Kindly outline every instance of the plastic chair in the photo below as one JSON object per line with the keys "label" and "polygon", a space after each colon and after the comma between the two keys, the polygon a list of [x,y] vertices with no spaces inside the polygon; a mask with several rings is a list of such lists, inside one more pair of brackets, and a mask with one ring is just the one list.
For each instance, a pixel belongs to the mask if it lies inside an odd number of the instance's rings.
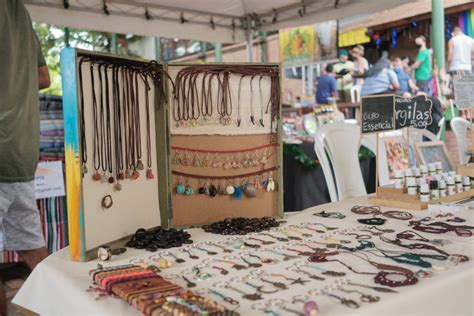
{"label": "plastic chair", "polygon": [[458,147],[459,161],[461,165],[465,164],[469,162],[470,156],[465,154],[468,150],[468,141],[467,134],[468,136],[468,131],[471,127],[471,123],[467,120],[460,117],[456,117],[451,120],[450,125],[455,135],[456,141]]}
{"label": "plastic chair", "polygon": [[438,140],[444,140],[443,136],[445,132],[445,125],[446,121],[445,117],[442,117],[439,122],[438,124],[439,130],[437,134],[436,135]]}
{"label": "plastic chair", "polygon": [[[329,160],[325,149],[324,142],[322,138],[318,137],[320,133],[320,128],[315,136],[315,143],[314,145],[315,151],[321,166],[324,174],[331,201],[332,202],[338,202],[338,197],[336,187]],[[330,124],[325,124],[328,125]]]}
{"label": "plastic chair", "polygon": [[[362,196],[367,194],[362,174],[358,157],[358,153],[360,145],[360,127],[357,125],[338,122],[324,125],[320,128],[315,138],[315,150],[321,162],[330,193],[332,202],[334,199],[334,191],[331,195],[332,187],[335,181],[337,189],[337,200],[341,200],[353,197]],[[332,166],[332,170],[335,175],[332,181],[332,174],[330,166]]]}

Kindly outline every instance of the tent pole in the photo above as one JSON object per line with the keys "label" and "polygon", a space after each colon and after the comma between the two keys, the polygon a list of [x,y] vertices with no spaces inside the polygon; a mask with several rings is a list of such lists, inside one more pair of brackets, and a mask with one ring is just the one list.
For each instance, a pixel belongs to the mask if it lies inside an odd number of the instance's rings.
{"label": "tent pole", "polygon": [[247,26],[246,30],[247,34],[246,38],[247,56],[247,62],[251,62],[253,61],[252,36],[251,21],[250,17],[247,17]]}

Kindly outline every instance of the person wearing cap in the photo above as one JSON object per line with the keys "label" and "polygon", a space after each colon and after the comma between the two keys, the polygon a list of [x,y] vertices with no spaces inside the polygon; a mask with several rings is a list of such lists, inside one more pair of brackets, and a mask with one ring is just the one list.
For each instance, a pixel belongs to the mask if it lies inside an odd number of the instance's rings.
{"label": "person wearing cap", "polygon": [[351,56],[353,57],[354,63],[353,75],[355,78],[355,84],[361,86],[363,85],[364,79],[363,79],[365,72],[369,69],[369,65],[367,60],[364,56],[364,48],[362,45],[358,45],[351,49]]}
{"label": "person wearing cap", "polygon": [[333,67],[335,73],[337,77],[337,84],[339,100],[343,102],[351,102],[350,91],[353,85],[353,80],[351,72],[353,71],[354,67],[354,63],[348,60],[349,54],[347,50],[343,49],[339,51],[339,60]]}

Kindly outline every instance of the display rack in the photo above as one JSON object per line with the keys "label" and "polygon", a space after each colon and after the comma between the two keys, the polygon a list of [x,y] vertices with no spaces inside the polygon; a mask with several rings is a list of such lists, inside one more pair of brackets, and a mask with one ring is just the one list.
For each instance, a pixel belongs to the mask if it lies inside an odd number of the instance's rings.
{"label": "display rack", "polygon": [[[149,228],[161,225],[165,227],[186,227],[199,226],[230,217],[281,217],[283,213],[283,194],[281,133],[280,72],[278,64],[178,64],[162,65],[152,61],[132,59],[75,49],[64,49],[61,54],[65,116],[66,176],[69,218],[70,252],[73,260],[85,261],[96,257],[98,247],[120,245],[139,228]],[[140,172],[136,180],[120,179],[119,166],[101,172],[96,165],[97,132],[97,117],[107,103],[113,111],[113,120],[124,97],[129,99],[128,92],[138,99],[127,106],[137,107],[141,129],[141,148],[150,152],[153,177],[148,180],[148,170]],[[181,95],[188,96],[192,90],[193,97],[188,106],[202,106],[203,90],[207,101],[211,103],[216,115],[208,115],[204,123],[194,120],[176,122],[173,114],[177,101],[177,72],[191,67],[195,73],[196,83]],[[126,75],[122,80],[113,66],[103,66],[104,63],[130,64],[129,68],[142,67],[156,72],[150,80],[148,115],[145,107],[146,99],[143,95],[148,82],[137,75],[134,93],[127,91]],[[177,166],[175,157],[181,149],[181,155],[193,154],[193,160],[207,156],[220,156],[221,167],[193,163]],[[218,67],[221,75],[213,75],[203,89],[204,76],[198,72]],[[113,144],[112,162],[119,159],[123,148]],[[217,115],[220,102],[228,105],[230,113]],[[187,188],[190,194],[177,194],[179,180]],[[112,121],[110,139],[123,134],[123,130],[118,134]],[[221,99],[224,77],[228,84],[226,88],[226,100]],[[132,177],[139,170],[136,163],[131,166]],[[147,120],[150,124],[147,138],[143,135]],[[104,207],[104,198],[107,203],[113,200],[113,207]],[[233,159],[231,167],[227,168],[228,159]],[[148,134],[151,140],[151,147],[147,144]],[[143,165],[148,154],[143,153]],[[235,190],[236,194],[230,194],[228,190]]]}
{"label": "display rack", "polygon": [[[162,208],[168,205],[169,225],[176,227],[198,226],[231,217],[240,217],[283,216],[283,197],[281,132],[281,103],[276,104],[276,116],[272,118],[269,112],[260,112],[262,102],[266,106],[270,94],[271,82],[266,78],[246,76],[241,80],[241,73],[258,66],[265,72],[274,72],[280,80],[279,64],[169,64],[164,68],[176,86],[178,86],[177,75],[182,70],[191,67],[196,73],[218,67],[229,73],[229,94],[232,101],[232,115],[228,115],[226,124],[215,123],[199,125],[199,118],[196,125],[184,126],[176,121],[173,112],[177,105],[172,88],[178,88],[167,85],[168,102],[165,107],[169,134],[167,138],[169,154],[168,167],[169,172],[165,175],[161,173],[160,183],[165,181],[169,184],[167,192],[159,191]],[[220,158],[224,164],[233,159],[243,159],[256,155],[261,158],[262,152],[266,152],[268,161],[264,164],[239,168],[212,167],[212,162],[208,165],[177,165],[173,163],[174,157],[188,154],[191,161],[195,155],[211,160]],[[245,190],[245,183],[259,181],[268,176],[275,180],[275,191],[267,191],[264,187],[256,191],[256,196],[250,198],[244,194],[240,199],[228,194],[217,194],[213,196],[206,194],[199,194],[199,190],[212,185],[217,189],[221,186],[233,186]],[[193,188],[194,193],[188,196],[184,194],[177,194],[177,186],[180,182]],[[210,81],[213,101],[218,99],[218,79]],[[197,74],[197,98],[202,99],[202,90],[203,74]],[[254,124],[250,119],[253,106],[255,114]],[[261,147],[266,149],[245,152],[241,151]],[[215,112],[205,120],[211,120],[217,116]],[[237,112],[240,116],[240,123],[237,123]],[[240,104],[240,110],[236,107]],[[258,124],[262,119],[262,125]],[[278,92],[280,87],[278,82]]]}
{"label": "display rack", "polygon": [[[103,155],[112,162],[107,165],[112,167],[118,158],[117,149],[124,155],[122,148],[127,144],[128,148],[127,159],[132,149],[141,147],[143,164],[147,164],[148,154],[155,173],[157,164],[157,149],[161,140],[155,137],[155,133],[150,132],[151,144],[147,143],[148,137],[144,134],[149,121],[151,131],[155,131],[154,109],[160,108],[159,99],[155,97],[163,87],[158,86],[156,81],[149,80],[149,93],[145,95],[146,88],[145,81],[140,79],[136,70],[151,64],[147,61],[125,58],[99,53],[94,53],[82,50],[68,48],[61,51],[61,58],[64,112],[67,198],[69,225],[70,253],[73,260],[84,261],[97,257],[97,247],[108,245],[131,235],[139,228],[150,228],[161,224],[157,177],[146,177],[144,169],[141,173],[135,162],[132,178],[126,179],[126,175],[118,175],[118,169],[110,173],[103,173],[96,165],[96,159],[104,165]],[[120,112],[125,121],[125,102],[119,103],[125,99],[129,100],[128,106],[133,109],[120,131],[116,132],[117,122],[123,122],[115,116]],[[114,84],[115,66],[106,63],[124,63],[130,72],[122,71]],[[132,80],[134,93],[117,88],[126,86],[125,80]],[[119,134],[124,138],[121,148],[113,142]],[[134,139],[130,135],[130,121],[136,131]],[[158,70],[162,69],[160,65],[152,64]],[[136,140],[131,146],[128,139]],[[117,92],[120,97],[117,102]],[[108,137],[104,142],[102,137]],[[145,97],[149,98],[148,105]],[[104,150],[110,155],[103,154]],[[111,146],[108,150],[105,146]]]}

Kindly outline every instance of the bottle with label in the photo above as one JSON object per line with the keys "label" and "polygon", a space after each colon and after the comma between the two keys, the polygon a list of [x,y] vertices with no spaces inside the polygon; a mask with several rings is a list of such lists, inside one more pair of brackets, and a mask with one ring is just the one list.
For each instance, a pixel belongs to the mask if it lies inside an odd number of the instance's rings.
{"label": "bottle with label", "polygon": [[416,181],[418,192],[420,192],[421,185],[424,183],[426,183],[426,178],[424,177],[418,177],[420,178],[416,178]]}
{"label": "bottle with label", "polygon": [[471,181],[469,176],[464,176],[463,179],[463,190],[465,191],[469,191],[471,188]]}
{"label": "bottle with label", "polygon": [[438,174],[442,174],[443,172],[443,167],[441,162],[436,162],[435,165],[436,169],[436,173]]}
{"label": "bottle with label", "polygon": [[416,167],[414,167],[412,168],[413,172],[413,176],[417,179],[421,177],[421,173],[420,168]]}
{"label": "bottle with label", "polygon": [[447,186],[447,192],[448,196],[450,196],[456,194],[455,182],[453,177],[449,176],[448,176],[446,180]]}
{"label": "bottle with label", "polygon": [[421,202],[429,202],[430,200],[430,192],[429,185],[426,183],[422,183],[420,187],[420,198]]}
{"label": "bottle with label", "polygon": [[423,177],[428,175],[428,169],[427,165],[420,165],[420,170],[422,178]]}
{"label": "bottle with label", "polygon": [[404,186],[404,180],[403,171],[399,169],[397,170],[395,170],[395,188],[400,189],[402,189]]}
{"label": "bottle with label", "polygon": [[456,189],[456,193],[460,193],[463,192],[462,176],[460,175],[455,175],[455,181]]}
{"label": "bottle with label", "polygon": [[438,182],[436,180],[432,180],[430,183],[431,200],[432,199],[434,200],[439,199],[439,195]]}
{"label": "bottle with label", "polygon": [[442,179],[438,181],[439,189],[439,194],[440,198],[446,197],[447,195],[447,185],[445,180],[443,179]]}
{"label": "bottle with label", "polygon": [[416,195],[417,193],[417,188],[416,179],[414,177],[410,177],[406,179],[407,185],[408,196],[409,195]]}
{"label": "bottle with label", "polygon": [[405,186],[408,186],[408,179],[412,179],[413,178],[414,180],[413,172],[411,168],[409,168],[405,170]]}
{"label": "bottle with label", "polygon": [[430,176],[434,176],[436,173],[436,165],[434,163],[430,163],[429,165],[428,163],[428,168],[429,174]]}

